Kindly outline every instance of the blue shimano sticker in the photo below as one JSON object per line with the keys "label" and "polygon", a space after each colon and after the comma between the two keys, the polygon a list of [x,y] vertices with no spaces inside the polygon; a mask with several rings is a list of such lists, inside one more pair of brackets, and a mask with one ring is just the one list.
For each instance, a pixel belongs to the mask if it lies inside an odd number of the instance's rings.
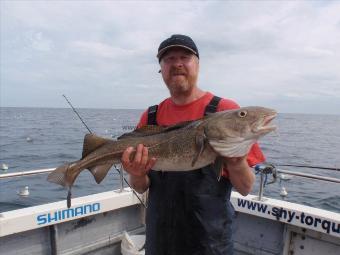
{"label": "blue shimano sticker", "polygon": [[37,224],[40,225],[51,223],[56,223],[62,220],[63,220],[75,217],[82,216],[95,212],[100,211],[100,203],[95,203],[91,204],[88,204],[72,208],[64,209],[65,210],[60,210],[45,214],[41,214],[37,216]]}

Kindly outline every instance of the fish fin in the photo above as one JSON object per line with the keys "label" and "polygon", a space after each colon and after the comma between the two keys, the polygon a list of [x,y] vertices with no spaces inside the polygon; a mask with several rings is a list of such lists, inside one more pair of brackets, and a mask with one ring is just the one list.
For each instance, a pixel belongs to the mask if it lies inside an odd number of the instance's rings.
{"label": "fish fin", "polygon": [[197,120],[191,121],[193,120],[189,121],[180,122],[176,124],[169,126],[164,129],[165,132],[167,132],[183,128],[187,127],[196,126],[197,123],[199,123],[199,120]]}
{"label": "fish fin", "polygon": [[165,129],[164,127],[155,125],[146,125],[142,127],[135,130],[134,131],[123,134],[116,139],[118,140],[128,138],[138,137],[142,137],[157,134],[162,133]]}
{"label": "fish fin", "polygon": [[102,146],[104,144],[112,140],[104,138],[103,138],[93,134],[86,134],[84,138],[83,149],[82,155],[82,159],[98,148]]}
{"label": "fish fin", "polygon": [[206,137],[204,133],[203,132],[201,133],[196,135],[195,139],[196,153],[193,160],[191,165],[194,166],[197,161],[199,157],[203,152],[205,148],[206,142]]}
{"label": "fish fin", "polygon": [[77,163],[75,162],[71,163],[67,163],[57,168],[48,175],[47,180],[50,182],[58,184],[64,186],[64,187],[69,185],[67,185],[66,174],[67,170],[71,168],[73,164]]}
{"label": "fish fin", "polygon": [[196,120],[194,121],[186,121],[175,124],[167,127],[154,125],[146,125],[131,132],[123,134],[116,139],[119,140],[127,138],[142,137],[164,133],[175,130],[187,127],[192,125],[196,125],[197,121]]}
{"label": "fish fin", "polygon": [[112,167],[113,163],[114,162],[108,162],[108,163],[95,166],[91,168],[89,168],[90,173],[91,172],[95,179],[97,184],[101,183],[101,182],[106,176],[111,167]]}
{"label": "fish fin", "polygon": [[213,169],[216,175],[218,181],[220,181],[222,174],[224,165],[224,161],[223,157],[218,157],[215,160],[214,164],[213,162]]}

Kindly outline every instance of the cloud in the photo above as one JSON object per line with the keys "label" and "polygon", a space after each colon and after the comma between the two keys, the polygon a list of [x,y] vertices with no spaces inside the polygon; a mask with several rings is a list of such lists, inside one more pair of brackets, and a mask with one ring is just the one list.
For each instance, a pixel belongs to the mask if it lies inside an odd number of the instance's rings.
{"label": "cloud", "polygon": [[92,55],[97,57],[106,58],[111,58],[116,59],[114,58],[130,57],[134,54],[136,53],[135,50],[119,48],[120,47],[113,47],[105,43],[98,42],[80,41],[75,41],[70,43],[70,48],[71,46],[74,50],[78,51],[83,54]]}
{"label": "cloud", "polygon": [[[59,94],[70,93],[78,105],[83,107],[130,108],[144,108],[161,100],[169,94],[160,76],[156,54],[159,43],[165,38],[175,33],[182,33],[190,35],[198,45],[201,57],[200,86],[219,95],[236,99],[242,105],[256,104],[270,106],[284,112],[289,112],[298,110],[312,112],[309,108],[300,108],[290,102],[299,101],[301,105],[313,103],[321,109],[327,110],[327,102],[331,102],[333,113],[339,113],[340,81],[340,54],[339,50],[340,40],[340,3],[335,1],[326,2],[308,1],[265,1],[261,2],[243,1],[167,2],[113,1],[56,1],[52,2],[20,1],[7,2],[1,1],[1,55],[0,60],[1,82],[1,106],[48,106],[57,107],[64,106],[64,102],[59,98]],[[91,95],[91,105],[82,98]]]}

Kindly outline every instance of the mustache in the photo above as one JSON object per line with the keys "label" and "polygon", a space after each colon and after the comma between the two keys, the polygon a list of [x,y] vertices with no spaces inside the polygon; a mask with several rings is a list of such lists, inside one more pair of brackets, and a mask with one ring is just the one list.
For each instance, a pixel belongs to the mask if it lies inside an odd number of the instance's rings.
{"label": "mustache", "polygon": [[173,75],[177,75],[182,74],[180,75],[185,75],[187,74],[185,70],[181,68],[172,68],[170,71],[171,74]]}

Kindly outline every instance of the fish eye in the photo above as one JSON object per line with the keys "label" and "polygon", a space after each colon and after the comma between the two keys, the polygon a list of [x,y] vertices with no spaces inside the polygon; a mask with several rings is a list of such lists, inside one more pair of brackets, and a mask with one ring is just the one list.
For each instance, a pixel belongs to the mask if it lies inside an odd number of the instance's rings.
{"label": "fish eye", "polygon": [[239,111],[238,114],[238,116],[242,118],[246,117],[247,113],[247,111]]}

